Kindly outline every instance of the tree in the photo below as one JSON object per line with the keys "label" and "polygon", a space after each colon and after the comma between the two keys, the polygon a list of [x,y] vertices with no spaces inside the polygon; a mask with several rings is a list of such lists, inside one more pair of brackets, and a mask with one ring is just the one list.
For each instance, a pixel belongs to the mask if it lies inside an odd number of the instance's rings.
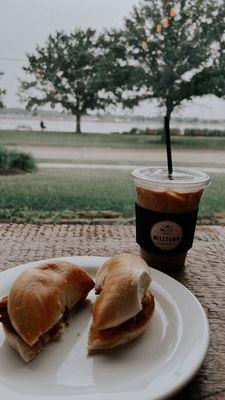
{"label": "tree", "polygon": [[161,0],[143,0],[139,7],[134,7],[131,16],[125,20],[125,28],[123,34],[127,50],[129,63],[136,66],[139,72],[135,84],[136,89],[140,88],[136,95],[128,99],[123,99],[124,106],[132,107],[141,101],[148,99],[158,99],[160,106],[164,107],[166,117],[170,120],[173,110],[183,102],[191,99],[195,96],[200,96],[217,92],[218,80],[218,60],[223,42],[225,7],[225,0],[179,0],[175,1]]}
{"label": "tree", "polygon": [[213,85],[213,92],[217,97],[225,99],[225,32],[221,40],[219,56],[216,61],[215,63],[215,67]]}
{"label": "tree", "polygon": [[[4,106],[2,99],[2,97],[6,94],[6,90],[0,89],[0,108],[3,108]],[[0,79],[3,74],[3,72],[0,72]]]}
{"label": "tree", "polygon": [[137,87],[136,83],[142,75],[142,68],[129,62],[129,54],[127,50],[127,43],[122,31],[114,29],[109,31],[105,30],[103,34],[99,35],[98,42],[99,58],[98,71],[102,86],[102,92],[108,100],[108,104],[118,105],[120,102],[126,107],[131,108],[139,103],[139,87]]}
{"label": "tree", "polygon": [[99,50],[98,45],[98,37],[95,30],[87,29],[86,31],[76,30],[72,33],[58,32],[54,35],[50,35],[44,47],[37,46],[35,54],[28,54],[28,66],[24,67],[24,71],[33,79],[21,82],[19,93],[21,100],[26,103],[27,109],[34,109],[48,103],[54,108],[59,103],[64,110],[68,111],[76,117],[76,132],[81,133],[81,117],[91,110],[98,109],[103,109],[114,100],[104,93],[104,85],[101,77],[100,70],[103,70],[103,65],[100,65],[99,54],[104,50]]}

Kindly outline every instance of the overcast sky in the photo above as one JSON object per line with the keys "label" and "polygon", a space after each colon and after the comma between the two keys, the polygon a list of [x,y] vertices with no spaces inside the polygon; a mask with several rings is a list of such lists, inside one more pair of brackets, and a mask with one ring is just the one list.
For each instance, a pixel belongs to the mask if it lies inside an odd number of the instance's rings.
{"label": "overcast sky", "polygon": [[[5,99],[6,106],[10,107],[21,106],[16,95],[18,84],[17,78],[22,76],[21,68],[24,64],[25,54],[34,50],[36,44],[43,45],[49,34],[57,30],[62,30],[70,31],[77,27],[85,28],[89,27],[93,27],[100,30],[105,27],[117,27],[122,25],[124,16],[129,14],[133,5],[139,2],[136,0],[6,0],[2,0],[0,14],[0,68],[5,74],[1,81],[1,87],[7,88],[7,95]],[[205,118],[225,118],[225,102],[212,97],[208,97],[204,99],[199,99],[178,111],[178,115]],[[147,104],[137,108],[136,113],[152,116],[158,114],[158,108]]]}

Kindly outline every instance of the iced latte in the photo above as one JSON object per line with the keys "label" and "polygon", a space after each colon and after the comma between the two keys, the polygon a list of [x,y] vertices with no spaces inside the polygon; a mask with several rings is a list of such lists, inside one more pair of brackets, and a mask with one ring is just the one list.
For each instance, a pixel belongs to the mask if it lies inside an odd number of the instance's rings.
{"label": "iced latte", "polygon": [[136,230],[137,242],[140,246],[141,255],[148,264],[156,268],[167,270],[184,267],[187,252],[192,246],[200,200],[204,189],[209,183],[209,177],[205,174],[199,171],[184,169],[175,169],[172,181],[168,179],[167,170],[162,168],[142,168],[134,170],[132,174],[135,179],[136,190],[137,194],[136,209]]}

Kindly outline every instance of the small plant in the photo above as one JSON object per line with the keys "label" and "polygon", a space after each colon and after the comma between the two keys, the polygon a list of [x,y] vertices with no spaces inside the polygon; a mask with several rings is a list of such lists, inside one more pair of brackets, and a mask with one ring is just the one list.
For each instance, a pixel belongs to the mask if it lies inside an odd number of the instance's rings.
{"label": "small plant", "polygon": [[32,155],[26,153],[8,150],[0,145],[0,173],[4,174],[13,172],[18,171],[30,172],[36,170],[36,163]]}
{"label": "small plant", "polygon": [[30,172],[35,170],[36,168],[36,164],[34,159],[33,156],[27,153],[19,152],[11,152],[10,157],[10,168],[23,171]]}

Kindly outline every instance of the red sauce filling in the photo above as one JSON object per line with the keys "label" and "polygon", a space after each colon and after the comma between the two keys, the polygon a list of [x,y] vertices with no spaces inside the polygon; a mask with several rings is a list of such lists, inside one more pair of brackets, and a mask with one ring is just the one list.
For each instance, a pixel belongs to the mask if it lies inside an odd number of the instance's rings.
{"label": "red sauce filling", "polygon": [[10,328],[12,327],[12,325],[10,321],[7,309],[7,302],[8,298],[6,295],[4,298],[0,300],[0,322],[4,323],[6,325]]}

